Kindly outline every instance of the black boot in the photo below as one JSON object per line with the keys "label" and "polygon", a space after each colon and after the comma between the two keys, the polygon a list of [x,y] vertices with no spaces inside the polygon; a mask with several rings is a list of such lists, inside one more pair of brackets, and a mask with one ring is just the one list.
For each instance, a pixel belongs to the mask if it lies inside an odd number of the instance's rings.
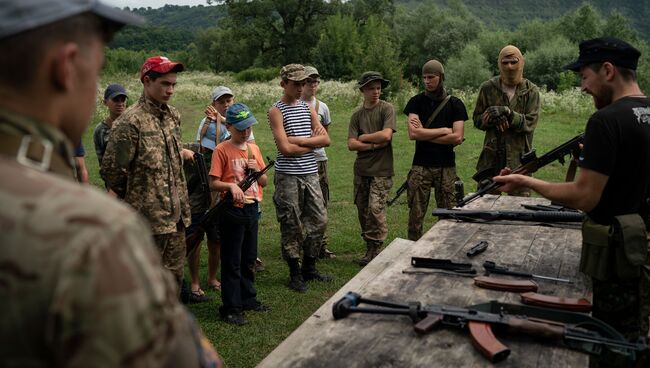
{"label": "black boot", "polygon": [[302,270],[302,276],[305,281],[315,280],[320,281],[331,281],[332,277],[326,274],[322,274],[315,268],[316,258],[309,257],[305,257]]}
{"label": "black boot", "polygon": [[288,260],[290,272],[290,280],[288,285],[290,289],[303,293],[307,291],[307,286],[305,282],[301,273],[300,266],[298,258],[292,258]]}

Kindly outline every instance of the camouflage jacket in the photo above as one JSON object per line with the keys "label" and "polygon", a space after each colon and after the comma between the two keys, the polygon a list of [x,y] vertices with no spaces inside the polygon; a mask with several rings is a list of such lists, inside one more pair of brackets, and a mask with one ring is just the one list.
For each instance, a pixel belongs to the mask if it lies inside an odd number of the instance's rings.
{"label": "camouflage jacket", "polygon": [[[0,237],[0,300],[0,341],[0,366],[60,367],[163,367],[172,354],[198,365],[197,349],[201,335],[192,331],[190,317],[177,300],[175,281],[163,268],[148,227],[140,217],[129,208],[94,188],[76,183],[70,175],[55,175],[18,162],[15,156],[3,152],[0,156],[0,172],[4,173],[0,186],[0,221],[2,228]],[[11,124],[26,127],[34,140],[47,141],[55,147],[68,146],[71,158],[71,146],[61,132],[47,125],[19,117],[10,117]],[[0,137],[7,136],[7,117],[2,115]]]}
{"label": "camouflage jacket", "polygon": [[[486,169],[493,168],[497,171],[504,167],[500,164],[497,152],[500,148],[499,139],[503,140],[501,149],[505,150],[505,166],[516,169],[520,164],[520,155],[532,149],[533,133],[537,125],[540,106],[540,96],[538,87],[525,78],[516,88],[515,97],[510,101],[500,85],[500,77],[496,76],[485,82],[480,86],[475,109],[473,115],[474,127],[485,131],[484,146],[480,155],[476,168],[479,172]],[[482,114],[489,106],[508,106],[513,113],[512,121],[509,129],[502,133],[498,132],[496,128],[482,121]]]}
{"label": "camouflage jacket", "polygon": [[177,223],[181,218],[186,227],[190,225],[190,209],[181,155],[181,127],[180,116],[176,109],[166,104],[160,105],[142,96],[137,104],[133,105],[114,122],[101,166],[101,175],[108,187],[115,191],[117,195],[139,212],[149,221],[154,234],[162,234],[175,232]]}

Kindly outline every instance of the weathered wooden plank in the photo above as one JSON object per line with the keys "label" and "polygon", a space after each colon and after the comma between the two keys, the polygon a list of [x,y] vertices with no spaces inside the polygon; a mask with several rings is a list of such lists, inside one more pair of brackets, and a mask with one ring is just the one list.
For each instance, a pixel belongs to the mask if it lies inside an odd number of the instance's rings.
{"label": "weathered wooden plank", "polygon": [[[577,271],[581,238],[578,230],[536,226],[528,224],[502,224],[468,223],[442,219],[416,242],[397,238],[374,260],[323,305],[269,355],[260,363],[258,367],[481,367],[492,366],[472,345],[467,331],[444,328],[419,337],[413,330],[411,320],[406,316],[378,315],[353,315],[338,321],[333,320],[331,308],[347,291],[357,292],[366,297],[400,302],[415,301],[462,307],[494,300],[510,303],[519,303],[519,294],[476,288],[471,278],[429,272],[421,273],[402,273],[413,269],[410,265],[411,256],[446,258],[470,263],[482,274],[482,262],[489,260],[520,270],[575,280],[573,285],[540,282],[540,292],[562,296],[591,297],[588,280]],[[498,336],[511,350],[511,355],[506,361],[499,363],[498,367],[586,367],[588,360],[586,355],[537,341],[531,338],[515,336]],[[467,208],[482,208],[520,210],[520,203],[548,203],[537,198],[501,197],[488,195],[470,204]],[[472,258],[466,257],[466,251],[481,240],[487,240],[490,246],[484,253]]]}

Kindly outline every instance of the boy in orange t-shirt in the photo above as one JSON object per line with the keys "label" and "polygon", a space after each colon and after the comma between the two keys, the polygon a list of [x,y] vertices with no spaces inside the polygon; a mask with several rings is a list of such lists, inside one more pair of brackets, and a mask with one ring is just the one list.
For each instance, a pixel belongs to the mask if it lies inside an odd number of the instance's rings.
{"label": "boy in orange t-shirt", "polygon": [[223,246],[221,252],[221,289],[222,305],[219,310],[220,318],[226,322],[238,325],[242,325],[247,323],[243,316],[243,311],[266,311],[270,308],[256,300],[256,291],[254,285],[254,269],[257,252],[258,224],[258,204],[262,199],[262,189],[267,183],[267,176],[263,175],[244,193],[237,184],[251,171],[258,171],[265,166],[259,146],[246,142],[251,133],[251,126],[258,123],[249,108],[240,102],[228,107],[226,114],[226,126],[231,134],[231,139],[219,144],[213,154],[210,172],[210,186],[212,190],[232,193],[231,199],[224,203],[219,215],[219,229]]}

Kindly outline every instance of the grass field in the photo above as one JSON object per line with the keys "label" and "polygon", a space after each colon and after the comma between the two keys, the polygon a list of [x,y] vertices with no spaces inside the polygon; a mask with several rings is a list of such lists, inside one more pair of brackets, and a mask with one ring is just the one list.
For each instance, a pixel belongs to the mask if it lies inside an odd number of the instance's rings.
{"label": "grass field", "polygon": [[[336,277],[332,283],[311,283],[308,293],[300,294],[290,291],[286,286],[288,279],[288,268],[281,258],[279,229],[271,198],[274,188],[271,172],[265,195],[259,233],[259,251],[267,270],[258,274],[256,281],[259,299],[272,307],[272,311],[261,314],[249,313],[245,316],[251,323],[242,327],[235,327],[218,321],[217,309],[220,304],[219,294],[203,286],[209,296],[213,298],[212,302],[189,306],[191,311],[195,314],[204,332],[213,343],[229,367],[254,367],[327,299],[361,269],[351,261],[364,253],[355,207],[352,202],[352,170],[355,154],[347,150],[347,131],[350,115],[361,102],[360,94],[355,90],[353,82],[327,81],[321,84],[319,97],[330,106],[333,123],[330,128],[331,146],[327,149],[331,192],[328,229],[330,247],[337,255],[337,259],[321,261],[318,269]],[[237,84],[230,76],[190,72],[179,74],[178,86],[171,104],[181,112],[183,124],[183,138],[185,142],[194,141],[198,122],[202,119],[204,106],[210,102],[210,92],[215,85],[225,84],[235,92],[237,101],[245,103],[251,107],[259,123],[254,128],[256,140],[264,155],[274,158],[276,151],[265,112],[283,93],[278,82]],[[534,139],[534,145],[539,154],[543,153],[583,131],[587,118],[594,110],[591,98],[576,91],[568,91],[562,94],[542,93],[542,111]],[[84,138],[87,154],[86,159],[92,183],[103,189],[103,184],[98,174],[98,165],[92,142],[92,129],[107,113],[100,100],[107,83],[123,83],[130,95],[130,103],[135,102],[142,92],[142,87],[136,75],[103,76],[98,93],[98,109]],[[391,100],[398,114],[398,130],[393,139],[395,162],[394,192],[404,180],[411,164],[414,146],[406,134],[405,116],[401,112],[408,98],[419,91],[407,88]],[[471,180],[482,144],[483,134],[468,121],[465,125],[465,142],[456,149],[456,161],[458,174],[465,183],[465,192],[474,191],[475,185]],[[388,243],[397,237],[406,238],[408,210],[404,195],[388,212]],[[554,162],[535,175],[544,179],[558,181],[563,180],[566,168]],[[474,91],[454,91],[465,103],[471,119],[476,96]],[[202,246],[202,281],[205,282],[207,250]],[[427,217],[425,225],[426,230],[435,222],[433,217]]]}

